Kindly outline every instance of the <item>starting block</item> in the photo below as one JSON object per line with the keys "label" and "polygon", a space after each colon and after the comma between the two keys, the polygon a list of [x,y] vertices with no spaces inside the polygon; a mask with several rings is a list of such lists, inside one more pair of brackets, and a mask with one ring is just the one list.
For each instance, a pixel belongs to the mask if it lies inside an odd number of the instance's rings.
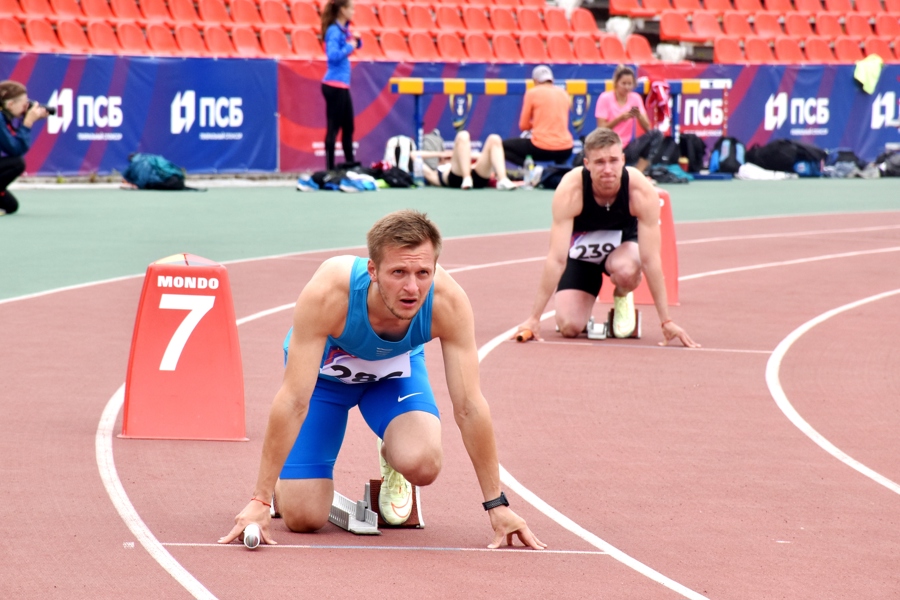
{"label": "starting block", "polygon": [[[419,486],[412,485],[412,492],[413,503],[409,519],[404,523],[400,525],[392,525],[385,522],[377,510],[378,525],[391,528],[424,528],[425,524],[421,509],[420,492]],[[380,479],[372,479],[366,486],[368,492],[369,506],[378,507],[378,499],[382,482]]]}
{"label": "starting block", "polygon": [[[601,322],[597,322],[592,315],[583,331],[587,335],[588,339],[597,340],[602,340],[608,337],[614,337],[612,322],[613,324],[614,309],[610,309],[606,320]],[[628,338],[640,339],[641,335],[641,316],[640,311],[636,309],[635,312],[636,326],[632,333]],[[556,330],[558,333],[559,329],[557,326]]]}
{"label": "starting block", "polygon": [[335,491],[333,501],[329,515],[329,521],[345,530],[358,535],[380,535],[378,528],[379,516],[370,509],[371,503],[370,485],[368,482],[365,486],[364,499],[355,502]]}

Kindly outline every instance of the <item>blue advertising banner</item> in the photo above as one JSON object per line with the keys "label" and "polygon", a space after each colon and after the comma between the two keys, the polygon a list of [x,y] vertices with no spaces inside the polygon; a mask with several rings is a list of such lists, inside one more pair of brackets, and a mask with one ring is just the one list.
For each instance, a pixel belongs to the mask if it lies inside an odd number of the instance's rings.
{"label": "blue advertising banner", "polygon": [[277,170],[277,66],[273,60],[228,60],[60,55],[0,54],[0,79],[14,79],[27,85],[30,97],[57,109],[57,114],[35,125],[32,148],[26,156],[27,173],[44,175],[61,174],[108,173],[115,169],[121,171],[128,166],[128,155],[134,152],[159,153],[193,173],[273,171]]}

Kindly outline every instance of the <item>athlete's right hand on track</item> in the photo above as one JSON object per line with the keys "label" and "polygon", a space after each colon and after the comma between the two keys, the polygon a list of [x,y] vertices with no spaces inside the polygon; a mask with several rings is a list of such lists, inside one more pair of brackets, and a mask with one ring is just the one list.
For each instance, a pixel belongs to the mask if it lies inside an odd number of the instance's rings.
{"label": "athlete's right hand on track", "polygon": [[267,544],[275,545],[278,543],[272,538],[270,530],[271,519],[269,507],[255,500],[251,500],[247,505],[235,518],[235,525],[227,535],[220,538],[217,543],[223,544],[227,544],[239,538],[248,524],[253,523],[258,524],[261,533],[262,541]]}
{"label": "athlete's right hand on track", "polygon": [[531,339],[538,341],[543,341],[540,335],[540,320],[532,317],[527,320],[518,326],[516,331],[511,339],[524,342],[528,341]]}
{"label": "athlete's right hand on track", "polygon": [[524,520],[506,506],[499,506],[489,511],[492,528],[494,529],[494,539],[487,547],[493,549],[500,547],[505,537],[508,546],[513,546],[513,535],[517,536],[524,545],[540,551],[548,546],[540,541],[530,530]]}

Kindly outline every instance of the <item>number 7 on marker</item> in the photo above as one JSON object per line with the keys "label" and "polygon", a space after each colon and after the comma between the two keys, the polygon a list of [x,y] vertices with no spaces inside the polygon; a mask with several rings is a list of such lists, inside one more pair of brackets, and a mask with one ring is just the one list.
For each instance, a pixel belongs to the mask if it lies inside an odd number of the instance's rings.
{"label": "number 7 on marker", "polygon": [[207,295],[161,294],[159,309],[165,309],[186,310],[190,311],[186,316],[174,333],[165,351],[160,364],[160,371],[174,371],[186,343],[194,329],[203,317],[214,306],[215,296]]}

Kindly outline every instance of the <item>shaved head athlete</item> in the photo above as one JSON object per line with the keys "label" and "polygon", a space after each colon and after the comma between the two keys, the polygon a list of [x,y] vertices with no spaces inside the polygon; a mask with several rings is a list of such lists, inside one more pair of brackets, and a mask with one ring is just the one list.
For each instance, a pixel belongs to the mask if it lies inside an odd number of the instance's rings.
{"label": "shaved head athlete", "polygon": [[367,236],[369,259],[341,255],[324,261],[300,294],[294,311],[293,327],[285,343],[286,368],[282,384],[272,403],[254,495],[235,519],[235,525],[219,543],[231,543],[251,522],[259,525],[264,543],[275,544],[270,528],[270,506],[274,501],[287,527],[296,532],[312,532],[326,525],[333,498],[333,468],[344,436],[349,410],[357,405],[370,428],[377,434],[383,481],[378,505],[385,522],[398,526],[410,518],[413,485],[428,485],[438,477],[442,462],[440,418],[425,367],[423,344],[434,338],[440,338],[447,383],[455,418],[476,474],[493,531],[490,549],[513,543],[513,535],[535,550],[546,547],[511,508],[500,486],[499,466],[490,411],[479,385],[479,369],[472,308],[462,288],[437,263],[442,243],[438,228],[420,212],[404,210],[387,215],[374,224]]}

